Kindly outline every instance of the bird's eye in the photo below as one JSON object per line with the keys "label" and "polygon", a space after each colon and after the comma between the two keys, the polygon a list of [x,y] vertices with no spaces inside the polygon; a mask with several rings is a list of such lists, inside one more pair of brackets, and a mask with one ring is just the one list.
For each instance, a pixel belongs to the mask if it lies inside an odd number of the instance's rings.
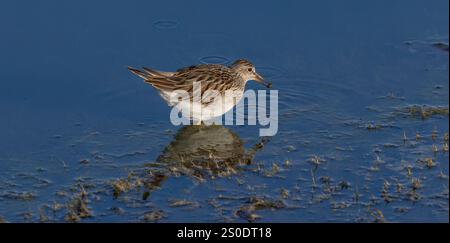
{"label": "bird's eye", "polygon": [[253,70],[254,69],[250,68],[249,67],[248,72],[252,72]]}

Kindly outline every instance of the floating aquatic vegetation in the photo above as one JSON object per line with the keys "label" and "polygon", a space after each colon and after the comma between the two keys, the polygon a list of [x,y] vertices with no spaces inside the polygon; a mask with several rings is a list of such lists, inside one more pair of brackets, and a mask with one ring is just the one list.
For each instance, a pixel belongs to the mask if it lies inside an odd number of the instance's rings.
{"label": "floating aquatic vegetation", "polygon": [[400,193],[398,194],[402,193],[403,189],[404,189],[404,185],[400,183],[397,183],[396,186],[396,193]]}
{"label": "floating aquatic vegetation", "polygon": [[145,191],[142,195],[142,200],[147,200],[150,195],[150,192],[149,191]]}
{"label": "floating aquatic vegetation", "polygon": [[381,210],[377,209],[370,210],[369,208],[369,214],[372,218],[373,222],[378,223],[385,223],[386,221],[385,217],[384,216],[384,215]]}
{"label": "floating aquatic vegetation", "polygon": [[419,193],[418,191],[421,187],[422,189],[422,181],[418,178],[412,178],[411,181],[410,189],[406,194],[407,198],[411,201],[415,202],[421,199],[422,197]]}
{"label": "floating aquatic vegetation", "polygon": [[433,153],[435,153],[435,155],[438,151],[439,153],[439,151],[438,147],[434,144],[433,143],[432,148]]}
{"label": "floating aquatic vegetation", "polygon": [[43,223],[51,221],[50,220],[45,214],[43,207],[41,207],[39,211],[39,222]]}
{"label": "floating aquatic vegetation", "polygon": [[81,185],[80,189],[80,193],[76,194],[67,205],[67,209],[68,211],[64,219],[68,222],[77,222],[84,218],[91,217],[91,213],[87,205],[88,200],[87,197],[87,193]]}
{"label": "floating aquatic vegetation", "polygon": [[271,200],[267,198],[255,197],[250,197],[245,205],[239,208],[235,213],[235,215],[239,217],[248,220],[249,222],[253,222],[261,217],[253,212],[260,210],[265,210],[269,209],[274,210],[286,208],[288,206],[281,200]]}
{"label": "floating aquatic vegetation", "polygon": [[411,190],[406,194],[408,199],[411,201],[415,202],[421,199],[421,197],[419,193],[415,190]]}
{"label": "floating aquatic vegetation", "polygon": [[43,223],[50,222],[57,222],[58,212],[59,212],[63,209],[67,208],[67,206],[56,202],[51,203],[53,204],[45,204],[40,207],[38,212],[39,222]]}
{"label": "floating aquatic vegetation", "polygon": [[314,164],[314,169],[317,169],[319,165],[320,165],[325,162],[326,162],[326,160],[322,158],[317,155],[312,155],[309,161],[313,166]]}
{"label": "floating aquatic vegetation", "polygon": [[249,222],[253,222],[261,218],[261,216],[257,214],[252,211],[243,209],[239,209],[235,214],[237,216],[248,221]]}
{"label": "floating aquatic vegetation", "polygon": [[288,198],[290,193],[289,192],[287,189],[283,188],[281,188],[280,192],[281,196],[283,199],[287,199]]}
{"label": "floating aquatic vegetation", "polygon": [[366,125],[366,129],[369,130],[377,130],[382,128],[382,125],[379,124],[369,123],[367,124]]}
{"label": "floating aquatic vegetation", "polygon": [[421,188],[422,187],[422,183],[420,179],[418,178],[413,178],[411,181],[411,186],[413,190],[417,190]]}
{"label": "floating aquatic vegetation", "polygon": [[352,186],[351,185],[349,182],[345,181],[340,181],[338,185],[338,187],[342,190],[348,189]]}
{"label": "floating aquatic vegetation", "polygon": [[448,116],[449,114],[449,107],[437,106],[417,105],[414,105],[398,109],[397,113],[407,115],[413,117],[419,117],[424,120],[431,118],[433,116]]}
{"label": "floating aquatic vegetation", "polygon": [[413,166],[409,165],[406,167],[407,171],[407,177],[410,178],[413,176],[412,167]]}
{"label": "floating aquatic vegetation", "polygon": [[168,206],[173,207],[181,207],[198,208],[200,206],[198,202],[191,201],[184,199],[169,199],[170,205]]}
{"label": "floating aquatic vegetation", "polygon": [[161,220],[167,216],[165,212],[161,210],[153,210],[155,211],[145,212],[142,219],[146,222],[157,222]]}
{"label": "floating aquatic vegetation", "polygon": [[291,164],[290,160],[285,160],[284,165],[285,167],[289,167]]}
{"label": "floating aquatic vegetation", "polygon": [[[319,197],[321,197],[320,201],[326,200],[330,198],[335,194],[341,191],[349,189],[352,185],[350,183],[344,180],[339,181],[338,183],[334,183],[332,179],[328,176],[321,176],[319,180],[322,185],[322,189],[323,195],[319,195]],[[315,183],[315,178],[312,186],[316,187],[317,185],[313,184]]]}
{"label": "floating aquatic vegetation", "polygon": [[25,220],[27,222],[31,222],[33,217],[33,213],[28,211],[26,212],[20,213],[20,217],[21,215],[24,221]]}
{"label": "floating aquatic vegetation", "polygon": [[418,141],[423,138],[422,137],[418,132],[417,132],[416,131],[415,140]]}
{"label": "floating aquatic vegetation", "polygon": [[57,212],[61,210],[65,207],[63,204],[55,202],[51,203],[53,204],[47,204],[43,205],[43,207],[51,210],[53,214],[54,213]]}
{"label": "floating aquatic vegetation", "polygon": [[436,166],[436,164],[433,159],[434,158],[425,158],[423,159],[418,159],[417,161],[418,163],[423,164],[428,168],[430,169]]}
{"label": "floating aquatic vegetation", "polygon": [[380,169],[380,165],[385,163],[385,161],[381,159],[379,155],[378,156],[378,152],[375,157],[374,163],[373,164],[369,169],[370,172],[378,172]]}
{"label": "floating aquatic vegetation", "polygon": [[434,142],[436,140],[438,135],[438,130],[437,132],[436,126],[432,131],[431,137]]}
{"label": "floating aquatic vegetation", "polygon": [[381,193],[381,197],[383,198],[386,203],[389,203],[393,201],[393,197],[390,195],[388,191],[389,191],[390,183],[387,181],[385,181],[383,185],[383,189]]}
{"label": "floating aquatic vegetation", "polygon": [[342,202],[332,202],[331,204],[331,208],[334,210],[340,209],[344,209],[349,208],[352,204],[352,203],[344,201]]}
{"label": "floating aquatic vegetation", "polygon": [[272,163],[272,174],[276,174],[276,173],[280,172],[280,168],[276,163]]}
{"label": "floating aquatic vegetation", "polygon": [[121,193],[127,192],[136,186],[135,185],[135,184],[129,180],[127,179],[118,179],[113,182],[112,183],[114,197],[119,197]]}
{"label": "floating aquatic vegetation", "polygon": [[161,183],[166,179],[166,175],[160,173],[156,170],[153,172],[145,170],[141,173],[135,172],[130,172],[126,178],[119,178],[109,183],[112,187],[114,197],[117,198],[122,194],[130,191],[135,189],[139,189],[142,187],[146,189],[142,195],[142,199],[145,200],[150,196],[150,191],[160,187]]}

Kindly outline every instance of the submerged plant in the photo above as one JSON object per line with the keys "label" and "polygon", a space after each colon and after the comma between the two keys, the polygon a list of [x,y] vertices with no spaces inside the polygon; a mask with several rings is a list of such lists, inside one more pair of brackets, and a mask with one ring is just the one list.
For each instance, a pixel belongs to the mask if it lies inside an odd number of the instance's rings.
{"label": "submerged plant", "polygon": [[68,204],[67,207],[68,212],[67,213],[64,219],[68,222],[77,222],[84,218],[90,217],[91,213],[87,205],[87,193],[84,189],[83,186],[80,186],[80,193],[76,194]]}

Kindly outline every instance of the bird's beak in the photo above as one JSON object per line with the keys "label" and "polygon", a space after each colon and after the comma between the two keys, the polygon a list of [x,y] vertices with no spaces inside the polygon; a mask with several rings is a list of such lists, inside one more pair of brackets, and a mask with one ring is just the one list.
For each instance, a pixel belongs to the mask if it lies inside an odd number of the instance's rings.
{"label": "bird's beak", "polygon": [[265,86],[270,89],[272,87],[272,83],[265,81],[259,74],[255,72],[255,78],[254,80],[259,83]]}

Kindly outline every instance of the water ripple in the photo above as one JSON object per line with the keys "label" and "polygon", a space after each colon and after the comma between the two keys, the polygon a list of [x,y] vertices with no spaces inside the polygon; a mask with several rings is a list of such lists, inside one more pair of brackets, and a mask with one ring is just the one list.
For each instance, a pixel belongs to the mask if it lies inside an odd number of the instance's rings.
{"label": "water ripple", "polygon": [[264,66],[260,67],[256,67],[257,72],[263,76],[264,78],[271,79],[275,78],[280,77],[283,75],[283,71],[281,69],[271,66]]}
{"label": "water ripple", "polygon": [[169,20],[159,20],[154,23],[153,26],[158,29],[173,29],[177,27],[178,26],[178,22],[177,21]]}
{"label": "water ripple", "polygon": [[199,59],[200,62],[206,64],[226,64],[231,61],[227,58],[222,56],[215,55],[211,55],[213,56],[206,56]]}

